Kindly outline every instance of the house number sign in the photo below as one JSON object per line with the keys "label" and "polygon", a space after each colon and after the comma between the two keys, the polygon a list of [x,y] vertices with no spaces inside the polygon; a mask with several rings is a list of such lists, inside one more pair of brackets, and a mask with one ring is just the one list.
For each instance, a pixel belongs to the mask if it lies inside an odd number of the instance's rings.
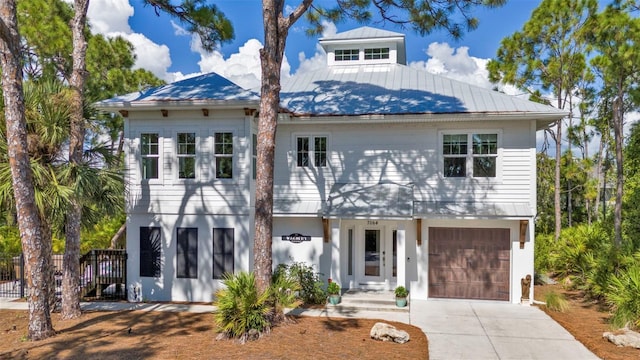
{"label": "house number sign", "polygon": [[376,220],[368,220],[367,223],[367,225],[372,226],[378,225],[378,221]]}
{"label": "house number sign", "polygon": [[300,243],[304,241],[311,241],[311,236],[299,234],[300,233],[293,233],[289,235],[283,235],[282,238],[283,241],[289,241],[292,243]]}

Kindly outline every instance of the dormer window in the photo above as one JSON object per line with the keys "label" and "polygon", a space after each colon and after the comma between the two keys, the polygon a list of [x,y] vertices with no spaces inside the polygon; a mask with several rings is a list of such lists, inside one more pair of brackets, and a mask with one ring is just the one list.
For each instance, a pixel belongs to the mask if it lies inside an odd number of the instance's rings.
{"label": "dormer window", "polygon": [[370,48],[364,50],[364,59],[367,60],[372,60],[389,59],[389,48]]}
{"label": "dormer window", "polygon": [[355,61],[359,60],[359,49],[344,49],[340,50],[335,50],[335,61]]}

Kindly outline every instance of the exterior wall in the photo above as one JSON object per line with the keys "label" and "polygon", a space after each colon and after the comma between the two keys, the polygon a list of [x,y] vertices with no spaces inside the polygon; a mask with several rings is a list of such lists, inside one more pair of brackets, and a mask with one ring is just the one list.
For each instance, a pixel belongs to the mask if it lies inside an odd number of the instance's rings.
{"label": "exterior wall", "polygon": [[[129,301],[144,301],[148,300],[163,301],[180,301],[209,302],[213,300],[213,293],[221,287],[221,281],[212,279],[212,260],[213,256],[212,241],[212,228],[234,228],[234,271],[250,271],[249,263],[252,256],[250,245],[249,217],[245,215],[219,216],[213,215],[177,215],[159,214],[137,215],[128,216],[127,231],[127,242],[128,264],[127,285],[129,296]],[[176,233],[178,227],[194,227],[198,229],[198,278],[176,278]],[[161,255],[161,276],[157,278],[145,277],[140,277],[140,227],[161,227]]]}
{"label": "exterior wall", "polygon": [[[529,219],[529,226],[524,249],[520,249],[519,240],[520,224],[519,220],[429,220],[425,219],[422,223],[422,246],[417,246],[417,269],[418,279],[411,283],[411,289],[410,297],[416,299],[426,299],[429,297],[428,290],[428,273],[429,265],[428,258],[429,240],[428,236],[429,232],[429,227],[452,227],[475,228],[509,228],[511,239],[511,250],[510,254],[511,264],[510,295],[510,303],[520,303],[521,291],[521,279],[528,274],[533,276],[534,272],[534,243],[532,240],[534,236],[532,219]],[[529,298],[533,300],[533,289]]]}
{"label": "exterior wall", "polygon": [[[294,262],[301,262],[313,266],[316,271],[321,273],[321,277],[324,281],[331,276],[330,271],[332,264],[331,250],[333,243],[324,243],[323,236],[323,226],[320,218],[276,217],[273,222],[273,235],[272,242],[273,264],[274,268],[279,264],[290,264]],[[311,236],[311,241],[306,241],[299,243],[292,243],[288,241],[283,241],[281,236],[293,233],[299,233],[305,235]]]}
{"label": "exterior wall", "polygon": [[[535,145],[531,144],[530,121],[512,122],[497,121],[484,123],[454,122],[443,123],[355,125],[343,124],[321,125],[278,125],[274,189],[276,198],[297,201],[313,200],[326,201],[334,183],[358,183],[364,186],[388,182],[404,185],[413,183],[415,201],[437,201],[515,202],[528,203],[535,207],[534,193],[535,173],[530,166],[535,160]],[[499,152],[498,173],[496,178],[445,178],[442,174],[441,133],[451,131],[490,131],[499,133]],[[296,135],[328,135],[328,166],[323,168],[306,168],[296,167]]]}
{"label": "exterior wall", "polygon": [[[251,143],[250,118],[244,116],[244,112],[236,111],[211,112],[208,117],[204,117],[201,111],[169,111],[168,118],[163,118],[159,111],[131,112],[126,125],[125,158],[127,169],[126,179],[128,186],[126,201],[127,213],[186,214],[209,213],[225,214],[248,213],[250,204],[249,182],[251,181]],[[176,137],[178,132],[196,132],[196,179],[179,179],[177,172]],[[213,139],[215,132],[232,132],[234,141],[233,172],[233,179],[215,179],[215,158],[213,150]],[[159,133],[160,153],[159,179],[142,180],[140,160],[140,133]]]}

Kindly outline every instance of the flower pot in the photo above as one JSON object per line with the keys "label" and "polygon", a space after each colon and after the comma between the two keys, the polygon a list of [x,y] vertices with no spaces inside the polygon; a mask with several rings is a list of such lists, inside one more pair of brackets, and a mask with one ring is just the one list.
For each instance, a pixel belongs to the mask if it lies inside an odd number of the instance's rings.
{"label": "flower pot", "polygon": [[405,307],[407,304],[407,298],[405,297],[396,297],[396,306],[399,307]]}
{"label": "flower pot", "polygon": [[332,294],[328,296],[329,303],[333,305],[336,305],[340,303],[341,299],[340,295],[336,294]]}

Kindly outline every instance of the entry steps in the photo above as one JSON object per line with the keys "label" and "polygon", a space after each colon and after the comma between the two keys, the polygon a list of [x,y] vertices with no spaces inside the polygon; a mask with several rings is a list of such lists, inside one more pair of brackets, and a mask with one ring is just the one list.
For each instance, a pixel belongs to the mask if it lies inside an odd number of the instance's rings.
{"label": "entry steps", "polygon": [[410,302],[407,300],[407,306],[403,307],[397,307],[396,305],[394,291],[367,290],[351,289],[344,292],[341,296],[341,301],[338,305],[326,304],[327,309],[335,309],[339,311],[373,311],[396,312],[404,312],[409,313]]}

